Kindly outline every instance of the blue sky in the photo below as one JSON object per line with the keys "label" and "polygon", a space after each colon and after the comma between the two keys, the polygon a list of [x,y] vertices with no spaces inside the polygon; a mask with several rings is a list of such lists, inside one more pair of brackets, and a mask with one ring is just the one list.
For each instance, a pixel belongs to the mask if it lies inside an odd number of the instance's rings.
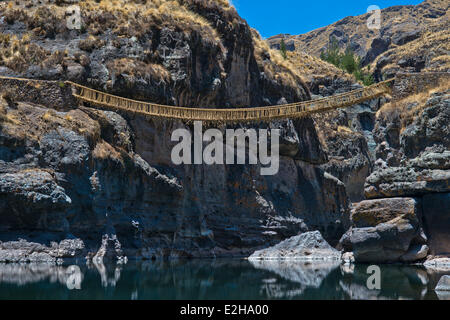
{"label": "blue sky", "polygon": [[236,0],[231,0],[240,15],[248,22],[250,26],[258,30],[263,37],[269,37],[280,33],[301,34],[330,24],[348,16],[354,16],[366,13],[367,9],[371,5],[376,5],[382,8],[397,5],[417,4],[422,2],[422,0],[354,0],[352,1],[338,0]]}

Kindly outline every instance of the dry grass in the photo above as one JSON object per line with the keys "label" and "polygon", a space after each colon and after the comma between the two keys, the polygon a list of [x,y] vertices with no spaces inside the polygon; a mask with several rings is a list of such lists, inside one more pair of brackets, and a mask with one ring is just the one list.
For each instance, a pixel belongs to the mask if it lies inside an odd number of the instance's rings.
{"label": "dry grass", "polygon": [[357,82],[354,76],[319,58],[308,54],[303,52],[295,51],[293,52],[287,52],[287,58],[297,70],[301,74],[308,78],[308,82],[317,79],[338,77],[341,79],[346,80],[352,82]]}
{"label": "dry grass", "polygon": [[[370,14],[365,14],[357,16],[350,16],[328,26],[314,30],[305,34],[294,36],[290,36],[287,40],[293,40],[297,51],[304,52],[319,57],[322,49],[328,45],[330,37],[335,30],[340,30],[351,39],[356,40],[365,50],[369,49],[374,39],[380,36],[380,33],[367,28],[367,20]],[[383,10],[382,14],[383,22],[383,26],[390,26],[392,33],[396,34],[409,31],[418,26],[426,28],[430,25],[437,24],[436,31],[446,29],[441,21],[434,21],[439,19],[431,19],[427,17],[432,10],[448,10],[448,0],[427,0],[425,4],[420,4],[417,6],[404,6],[395,10]],[[276,41],[280,41],[279,36],[272,38]],[[396,47],[393,44],[392,48]]]}
{"label": "dry grass", "polygon": [[117,74],[125,74],[133,78],[154,79],[152,80],[168,82],[170,81],[170,73],[162,66],[158,64],[146,63],[138,60],[127,58],[120,58],[108,63],[108,67],[111,73]]}
{"label": "dry grass", "polygon": [[426,72],[432,72],[430,71],[439,72],[448,72],[450,69],[450,55],[446,54],[447,55],[442,55],[434,57],[430,62],[428,67],[423,70]]}
{"label": "dry grass", "polygon": [[421,115],[422,111],[427,107],[427,102],[431,95],[437,92],[444,92],[450,90],[449,84],[443,81],[440,85],[425,91],[417,94],[411,95],[403,99],[396,101],[392,101],[383,105],[377,113],[376,116],[379,119],[384,119],[389,121],[389,119],[399,118],[401,122],[401,130],[403,130],[412,122]]}
{"label": "dry grass", "polygon": [[352,134],[355,132],[350,128],[346,126],[338,126],[338,130],[337,130],[339,133]]}
{"label": "dry grass", "polygon": [[21,140],[25,140],[35,142],[39,142],[42,137],[47,133],[64,128],[76,132],[85,137],[90,145],[94,147],[101,138],[101,126],[99,122],[94,120],[85,113],[79,109],[72,110],[68,112],[58,112],[52,109],[36,106],[21,102],[15,103],[14,108],[9,107],[13,102],[7,101],[10,99],[2,97],[5,95],[0,95],[0,128],[6,134]]}
{"label": "dry grass", "polygon": [[52,110],[50,110],[46,112],[42,115],[42,120],[47,121],[47,122],[54,121],[56,116],[56,113]]}
{"label": "dry grass", "polygon": [[18,72],[24,72],[31,65],[38,65],[44,68],[49,68],[64,64],[65,59],[68,57],[67,51],[59,51],[51,52],[44,49],[40,46],[30,41],[32,35],[28,34],[23,35],[20,39],[15,35],[0,33],[0,64]]}
{"label": "dry grass", "polygon": [[6,109],[7,103],[3,97],[2,97],[0,101],[0,123],[5,122],[9,122],[7,110]]}
{"label": "dry grass", "polygon": [[21,22],[25,23],[28,29],[33,30],[33,34],[50,38],[54,38],[58,33],[62,33],[66,28],[65,11],[52,4],[41,5],[43,4],[34,5],[31,3],[23,1],[14,1],[16,2],[11,2],[7,5],[4,4],[0,5],[0,13],[5,17],[5,21],[9,24],[12,24],[16,22]]}
{"label": "dry grass", "polygon": [[299,71],[303,74],[315,75],[320,76],[333,76],[337,75],[341,77],[346,77],[353,80],[355,78],[344,71],[329,63],[319,58],[310,55],[303,52],[295,52],[287,52],[288,60],[292,62]]}
{"label": "dry grass", "polygon": [[9,103],[2,96],[0,99],[0,128],[4,134],[21,140],[25,139],[29,141],[38,141],[38,139],[34,133],[34,131],[31,126],[27,126],[27,122],[25,118],[21,112],[15,108],[13,109],[7,107]]}
{"label": "dry grass", "polygon": [[0,123],[14,125],[18,125],[22,122],[20,120],[14,112],[8,112],[8,102],[6,97],[5,99],[5,95],[1,95],[3,96],[0,96]]}
{"label": "dry grass", "polygon": [[[176,28],[186,33],[195,31],[200,33],[205,41],[220,42],[220,38],[217,32],[205,18],[188,9],[183,3],[185,1],[165,0],[155,0],[143,2],[136,2],[128,0],[99,1],[88,0],[80,2],[81,11],[86,28],[91,35],[97,35],[104,32],[105,29],[110,29],[118,36],[135,37],[139,39],[153,27],[164,28],[162,27]],[[220,1],[225,4],[228,1]]]}
{"label": "dry grass", "polygon": [[[191,1],[179,0],[156,0],[146,1],[124,0],[82,0],[77,3],[80,7],[83,24],[83,29],[93,36],[101,34],[108,28],[117,36],[135,37],[139,38],[144,35],[153,27],[164,28],[176,28],[181,31],[188,33],[195,31],[200,33],[205,41],[220,42],[220,38],[215,28],[202,16],[192,11],[188,7]],[[29,30],[33,30],[35,35],[50,38],[67,31],[65,13],[66,7],[71,4],[54,4],[38,5],[16,1],[9,4],[0,3],[0,13],[5,17],[5,21],[10,24],[21,21],[26,24]],[[209,7],[213,3],[225,10],[231,8],[227,0],[203,1],[196,0],[196,4],[202,4]]]}
{"label": "dry grass", "polygon": [[450,48],[450,11],[447,11],[447,14],[426,26],[426,30],[419,38],[404,45],[400,46],[393,46],[392,48],[381,55],[371,64],[373,69],[382,57],[390,57],[391,63],[383,67],[382,71],[385,72],[391,69],[400,68],[397,64],[401,59],[418,58],[416,57],[424,58],[427,63],[424,71],[430,72],[449,71],[450,69],[450,60],[449,56]]}
{"label": "dry grass", "polygon": [[390,50],[377,58],[371,66],[375,67],[381,57],[387,56],[391,59],[392,63],[383,67],[382,71],[386,71],[393,68],[400,68],[396,63],[402,59],[416,58],[420,57],[429,62],[426,71],[446,71],[450,70],[450,59],[448,53],[450,50],[450,28],[436,33],[430,32],[426,33],[420,38],[404,45]]}
{"label": "dry grass", "polygon": [[[289,86],[293,88],[298,88],[302,86],[306,87],[305,82],[299,69],[288,59],[284,59],[278,50],[270,49],[267,41],[263,40],[256,30],[252,30],[253,34],[253,42],[256,60],[260,68],[263,69],[266,76],[280,82],[285,86]],[[301,95],[300,90],[297,94]]]}
{"label": "dry grass", "polygon": [[286,60],[282,55],[279,50],[270,49],[268,42],[262,39],[257,31],[253,29],[253,40],[255,51],[255,56],[260,67],[264,68],[264,72],[270,77],[282,79],[283,84],[291,86],[297,86],[301,83],[307,83],[317,78],[332,77],[336,76],[354,82],[355,80],[353,76],[349,74],[329,63],[306,53],[297,51],[293,52],[287,52]]}
{"label": "dry grass", "polygon": [[[50,109],[42,109],[41,111],[36,113],[31,122],[35,132],[38,137],[42,136],[44,132],[49,132],[61,128],[65,128],[72,131],[77,132],[81,135],[87,138],[87,139],[92,146],[100,139],[101,133],[101,128],[99,123],[93,120],[85,113],[78,109],[70,111],[66,113],[60,112]],[[24,120],[24,122],[29,122],[29,120]],[[24,118],[28,118],[26,115]]]}
{"label": "dry grass", "polygon": [[101,140],[101,141],[97,143],[93,151],[93,156],[94,158],[103,160],[110,159],[118,161],[123,164],[124,164],[124,160],[120,152],[119,152],[113,147],[108,143],[105,141]]}
{"label": "dry grass", "polygon": [[40,46],[30,43],[30,35],[26,34],[20,39],[13,35],[0,33],[0,65],[3,65],[13,70],[21,72],[27,69],[30,64],[36,64],[40,63],[47,58],[48,52],[41,48]]}
{"label": "dry grass", "polygon": [[78,46],[80,49],[88,52],[92,52],[93,50],[98,49],[104,46],[106,43],[105,41],[97,38],[96,36],[91,35],[85,39],[79,41]]}

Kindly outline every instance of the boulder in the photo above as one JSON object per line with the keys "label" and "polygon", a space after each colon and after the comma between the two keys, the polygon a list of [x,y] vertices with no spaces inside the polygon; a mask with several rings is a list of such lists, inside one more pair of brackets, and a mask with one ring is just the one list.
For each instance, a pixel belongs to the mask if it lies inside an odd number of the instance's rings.
{"label": "boulder", "polygon": [[404,255],[400,257],[400,260],[404,262],[412,262],[417,261],[423,259],[427,257],[429,251],[429,247],[427,245],[423,244],[423,245],[419,244],[417,245],[412,245],[408,251]]}
{"label": "boulder", "polygon": [[341,240],[341,246],[347,251],[353,251],[354,258],[358,262],[368,262],[383,263],[400,261],[409,262],[416,261],[425,258],[428,252],[428,248],[425,244],[426,239],[421,226],[420,217],[420,205],[417,199],[411,198],[396,198],[392,199],[367,200],[355,205],[351,214],[352,227]]}
{"label": "boulder", "polygon": [[339,260],[341,255],[339,251],[330,246],[323,238],[319,231],[315,231],[313,232],[307,232],[298,236],[292,237],[272,247],[257,251],[248,258],[250,260],[303,260],[307,261],[316,260]]}
{"label": "boulder", "polygon": [[418,209],[419,204],[417,200],[413,198],[387,198],[389,199],[367,200],[355,204],[351,212],[351,220],[355,228],[374,227],[382,223],[387,223],[395,218],[404,216],[415,217],[418,212],[419,208]]}

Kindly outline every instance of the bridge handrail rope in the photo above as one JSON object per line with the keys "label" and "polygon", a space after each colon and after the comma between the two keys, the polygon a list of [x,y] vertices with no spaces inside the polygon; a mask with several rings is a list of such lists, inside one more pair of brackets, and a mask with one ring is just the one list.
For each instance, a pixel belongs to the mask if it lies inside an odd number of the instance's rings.
{"label": "bridge handrail rope", "polygon": [[135,100],[117,96],[97,90],[69,81],[64,82],[73,88],[73,96],[80,100],[96,106],[111,108],[115,110],[121,110],[139,113],[152,117],[195,121],[226,122],[265,121],[278,119],[297,118],[312,114],[346,107],[360,103],[367,100],[373,99],[391,91],[390,83],[396,79],[390,79],[371,86],[332,96],[313,100],[274,106],[247,108],[221,109],[213,108],[194,108],[163,105]]}

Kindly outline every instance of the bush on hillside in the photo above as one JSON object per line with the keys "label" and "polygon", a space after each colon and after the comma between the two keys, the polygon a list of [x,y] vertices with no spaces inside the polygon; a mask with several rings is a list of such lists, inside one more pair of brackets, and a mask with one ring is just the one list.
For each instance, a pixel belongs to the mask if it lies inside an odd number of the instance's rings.
{"label": "bush on hillside", "polygon": [[347,47],[343,53],[339,47],[338,42],[334,37],[330,42],[327,50],[321,52],[321,59],[330,63],[349,73],[354,75],[357,80],[362,82],[364,85],[368,86],[374,83],[373,76],[369,73],[365,72],[362,68],[360,58],[355,54],[351,48]]}

